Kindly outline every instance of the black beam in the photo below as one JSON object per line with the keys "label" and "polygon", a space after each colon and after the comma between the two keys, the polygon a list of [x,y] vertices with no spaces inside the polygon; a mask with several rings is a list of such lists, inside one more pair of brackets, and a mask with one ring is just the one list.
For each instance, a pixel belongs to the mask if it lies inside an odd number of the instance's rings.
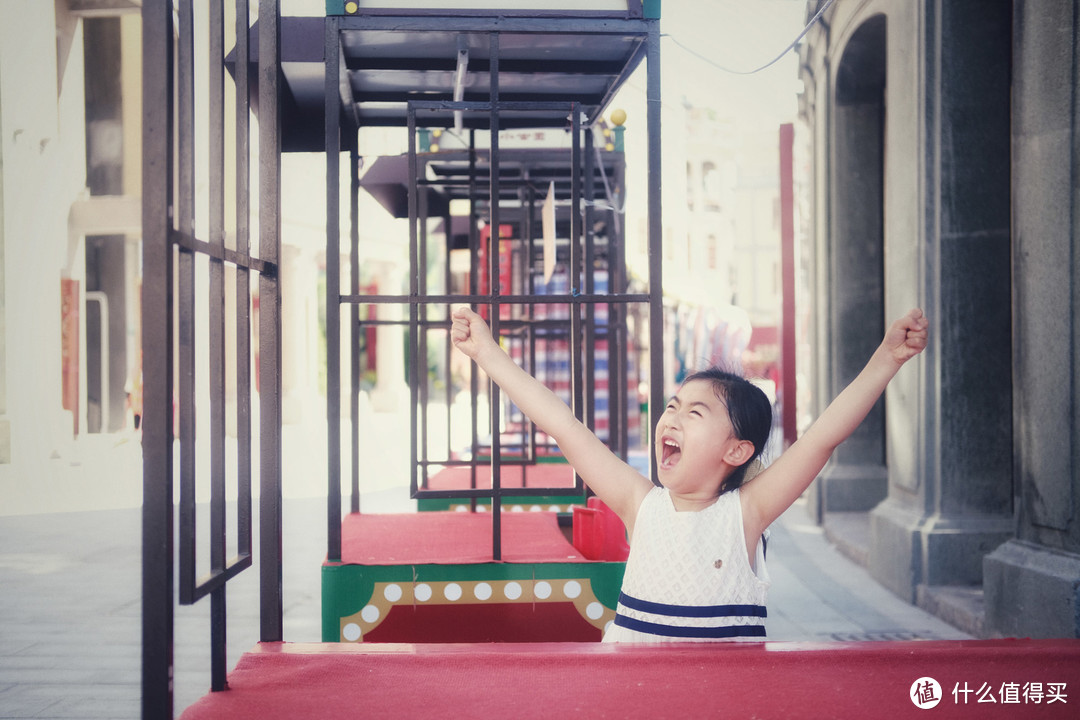
{"label": "black beam", "polygon": [[142,94],[144,105],[142,119],[142,229],[143,281],[141,291],[142,320],[141,339],[144,382],[142,432],[143,503],[142,507],[141,712],[142,718],[171,718],[173,713],[174,551],[173,490],[173,250],[169,238],[172,196],[173,120],[173,41],[172,2],[148,1],[142,5]]}
{"label": "black beam", "polygon": [[[280,642],[283,638],[282,550],[281,345],[281,313],[280,274],[273,276],[262,274],[259,278],[260,466],[260,642]],[[259,176],[259,257],[276,264],[280,262],[281,230],[280,202],[281,174],[281,143],[279,101],[281,80],[280,67],[280,18],[277,0],[259,0],[259,77],[260,122],[259,127],[260,171]]]}
{"label": "black beam", "polygon": [[327,523],[327,558],[331,561],[341,561],[341,481],[340,477],[341,439],[340,400],[341,396],[340,335],[340,126],[341,109],[338,89],[340,81],[340,41],[336,20],[327,18],[325,39],[325,92],[324,127],[326,174],[326,303],[327,402],[328,452]]}

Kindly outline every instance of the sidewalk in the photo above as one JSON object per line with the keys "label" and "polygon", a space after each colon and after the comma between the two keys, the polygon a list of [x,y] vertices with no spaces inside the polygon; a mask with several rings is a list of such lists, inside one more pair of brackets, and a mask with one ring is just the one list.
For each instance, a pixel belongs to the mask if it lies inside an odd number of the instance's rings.
{"label": "sidewalk", "polygon": [[[140,509],[130,507],[92,511],[0,516],[0,707],[0,718],[138,718],[140,709]],[[767,627],[771,641],[961,639],[969,636],[885,591],[860,567],[843,557],[808,519],[802,504],[798,502],[773,528],[768,550],[768,566],[772,579]],[[290,642],[320,641],[320,566],[325,554],[326,512],[324,499],[287,495],[284,504],[284,638]],[[176,609],[175,656],[175,712],[177,716],[210,688],[208,602]],[[228,664],[231,668],[258,640],[258,571],[252,567],[228,584]],[[362,508],[367,512],[394,511],[411,506],[405,488],[388,487],[362,496]],[[317,461],[304,463],[314,478],[319,478]],[[125,487],[120,495],[131,498],[131,487]]]}

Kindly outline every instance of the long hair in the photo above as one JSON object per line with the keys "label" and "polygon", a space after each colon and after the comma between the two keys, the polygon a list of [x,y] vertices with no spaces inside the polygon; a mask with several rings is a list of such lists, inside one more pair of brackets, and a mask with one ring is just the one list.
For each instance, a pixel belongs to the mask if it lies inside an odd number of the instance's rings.
{"label": "long hair", "polygon": [[743,484],[748,467],[760,457],[766,446],[772,426],[772,409],[770,401],[763,391],[744,377],[715,366],[691,374],[682,382],[703,381],[712,384],[714,390],[725,406],[735,435],[738,439],[751,442],[754,448],[752,456],[743,464],[735,469],[721,487],[721,494],[734,490]]}

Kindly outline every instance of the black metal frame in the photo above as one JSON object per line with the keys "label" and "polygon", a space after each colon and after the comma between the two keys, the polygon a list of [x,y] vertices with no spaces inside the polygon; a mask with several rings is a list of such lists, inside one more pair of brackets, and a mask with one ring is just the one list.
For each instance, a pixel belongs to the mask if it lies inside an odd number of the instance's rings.
{"label": "black metal frame", "polygon": [[[280,135],[277,123],[278,9],[276,0],[260,0],[259,69],[263,70],[260,86],[259,244],[257,257],[251,254],[248,210],[250,205],[249,84],[257,69],[249,64],[249,0],[236,0],[235,200],[237,207],[233,248],[226,247],[225,206],[225,49],[223,3],[209,3],[207,116],[209,128],[207,148],[195,148],[195,27],[191,0],[181,1],[175,15],[171,0],[143,1],[143,241],[142,358],[144,383],[143,434],[143,642],[142,715],[151,718],[172,717],[174,569],[178,568],[178,602],[191,605],[207,595],[211,600],[211,689],[226,688],[226,583],[252,565],[251,272],[257,273],[260,300],[258,338],[260,386],[260,553],[261,641],[282,640],[281,555],[281,512],[280,295],[277,273],[280,243]],[[209,381],[209,572],[197,578],[196,503],[196,419],[197,327],[208,327]],[[236,269],[236,331],[237,437],[236,556],[227,558],[226,425],[226,264]],[[195,156],[202,151],[209,160],[208,239],[196,237]],[[200,256],[207,258],[208,316],[200,319],[195,311]],[[174,535],[174,436],[179,442],[178,535]]]}
{"label": "black metal frame", "polygon": [[[592,375],[597,303],[610,306],[613,343],[625,348],[626,307],[633,302],[649,306],[649,347],[662,348],[661,243],[659,183],[649,183],[649,290],[645,293],[627,294],[621,242],[612,269],[610,292],[595,293],[593,267],[592,209],[571,212],[571,293],[567,296],[528,294],[506,295],[499,286],[498,252],[488,252],[490,291],[481,295],[473,285],[466,294],[428,294],[426,284],[427,186],[434,184],[424,180],[416,143],[419,127],[449,127],[455,110],[469,119],[471,145],[467,198],[477,198],[475,129],[490,131],[487,221],[493,229],[491,243],[497,248],[501,208],[499,130],[511,127],[544,127],[552,123],[524,125],[503,119],[517,113],[553,110],[554,117],[570,117],[572,209],[594,197],[592,133],[582,130],[594,123],[611,96],[605,97],[593,116],[583,119],[577,102],[529,102],[499,99],[500,33],[584,33],[627,32],[620,24],[596,18],[388,15],[372,13],[354,17],[327,17],[325,40],[325,134],[327,165],[327,258],[328,514],[327,557],[331,561],[341,561],[340,304],[351,305],[352,350],[352,512],[359,512],[358,424],[359,364],[356,357],[359,305],[398,304],[408,307],[411,434],[411,489],[413,497],[491,498],[493,559],[501,559],[501,502],[503,495],[548,495],[552,488],[503,489],[500,480],[500,447],[498,386],[489,388],[491,415],[491,488],[475,488],[476,452],[469,461],[429,460],[426,455],[427,384],[418,373],[427,356],[426,329],[440,322],[446,327],[451,304],[489,304],[492,333],[500,337],[499,306],[516,304],[563,303],[569,306],[572,406],[577,417],[593,427],[595,419]],[[343,31],[373,29],[418,33],[450,30],[487,36],[490,43],[486,65],[489,85],[488,100],[409,99],[407,103],[410,270],[408,296],[359,294],[356,255],[359,217],[352,211],[352,294],[341,294],[338,183],[343,134],[355,162],[360,119],[352,100],[348,63],[342,44]],[[660,160],[659,37],[657,21],[634,20],[642,32],[639,53],[648,62],[649,175],[657,178]],[[473,488],[460,490],[425,490],[428,464],[473,466]],[[662,352],[650,353],[650,408],[663,407]],[[621,386],[609,385],[616,402],[611,414],[627,412],[625,369],[614,376]],[[476,373],[472,375],[474,451],[476,446]],[[427,307],[444,308],[447,315],[440,320],[429,318]],[[612,447],[626,454],[625,426]],[[475,268],[477,235],[470,223],[470,246]],[[628,74],[636,60],[623,71]]]}
{"label": "black metal frame", "polygon": [[[249,44],[249,0],[238,0],[233,72],[236,84],[236,220],[234,248],[226,246],[223,96],[225,60],[221,3],[211,3],[209,55],[210,177],[208,238],[197,237],[194,179],[195,127],[193,0],[180,0],[176,14],[171,0],[143,0],[143,260],[142,327],[143,408],[142,715],[148,718],[172,717],[174,592],[185,605],[210,595],[212,689],[225,689],[226,587],[230,579],[252,565],[250,315],[250,272],[258,274],[259,439],[260,641],[282,641],[281,371],[280,212],[282,109],[281,19],[277,0],[260,0],[257,45]],[[491,293],[429,295],[414,272],[408,298],[360,295],[358,283],[358,115],[343,108],[349,92],[340,38],[341,29],[365,26],[413,33],[433,28],[487,34],[491,42],[489,101],[436,102],[432,109],[445,116],[456,108],[473,112],[476,127],[492,131],[491,163],[499,168],[498,130],[523,125],[502,115],[527,106],[499,97],[499,33],[636,33],[640,40],[625,74],[644,56],[648,66],[648,169],[650,177],[659,177],[660,150],[659,24],[641,18],[640,7],[615,21],[607,17],[481,15],[327,17],[325,23],[325,143],[327,170],[327,308],[329,470],[328,507],[328,559],[341,559],[340,449],[340,305],[350,304],[351,346],[357,347],[360,303],[408,303],[412,343],[413,459],[417,461],[417,357],[422,340],[417,330],[431,321],[419,308],[460,302],[499,305],[561,302],[570,307],[570,336],[575,340],[573,406],[585,420],[593,308],[604,303],[622,313],[631,302],[649,305],[649,346],[662,347],[660,183],[649,184],[649,291],[642,294],[597,293],[584,269],[591,260],[589,212],[572,214],[571,262],[577,283],[571,296],[501,294],[498,284],[498,253],[491,253]],[[202,261],[206,261],[208,285],[210,474],[209,573],[197,578],[195,424],[197,328],[195,294]],[[224,290],[226,265],[236,273],[238,475],[236,556],[228,559],[225,432],[226,326]],[[581,150],[582,128],[593,124],[625,76],[619,76],[583,123],[573,97],[561,105],[572,109],[573,207],[591,195],[591,136]],[[352,166],[351,293],[340,293],[339,164],[344,144]],[[248,137],[249,89],[256,80],[259,115],[259,252],[251,253],[247,220],[251,197]],[[358,404],[358,356],[352,353],[352,510],[359,511]],[[426,250],[417,235],[417,218],[427,213],[413,183],[410,205],[412,267]],[[662,353],[652,352],[650,365],[651,409],[662,407]],[[500,228],[499,172],[491,172],[489,213],[493,228]],[[498,510],[498,432],[494,433],[491,498]],[[180,507],[174,508],[174,443],[178,440]],[[424,104],[416,101],[409,109],[410,143],[415,143],[415,114]],[[493,551],[500,558],[499,514],[494,511]],[[492,426],[497,428],[498,390],[492,389]],[[475,154],[471,160],[470,195],[476,196]],[[409,157],[413,179],[417,178],[415,144]],[[494,332],[499,333],[498,312],[492,312]]]}

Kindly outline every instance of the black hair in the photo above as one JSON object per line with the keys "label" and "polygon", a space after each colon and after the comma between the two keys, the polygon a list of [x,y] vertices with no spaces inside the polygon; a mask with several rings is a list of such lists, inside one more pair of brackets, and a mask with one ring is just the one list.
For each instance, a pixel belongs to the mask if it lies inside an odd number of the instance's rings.
{"label": "black hair", "polygon": [[735,469],[721,487],[721,495],[742,486],[747,467],[763,453],[772,427],[772,406],[766,394],[757,386],[742,376],[715,366],[691,374],[684,379],[683,384],[693,381],[703,381],[712,384],[718,398],[724,402],[735,435],[738,439],[750,441],[755,449],[752,456],[743,464]]}

